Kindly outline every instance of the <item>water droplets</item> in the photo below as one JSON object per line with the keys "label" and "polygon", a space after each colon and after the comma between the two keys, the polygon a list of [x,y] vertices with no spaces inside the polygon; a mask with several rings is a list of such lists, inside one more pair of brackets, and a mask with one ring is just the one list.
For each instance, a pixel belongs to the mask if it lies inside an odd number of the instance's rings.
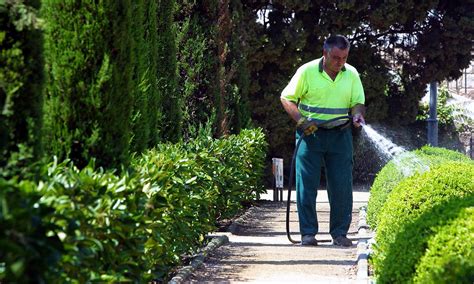
{"label": "water droplets", "polygon": [[406,149],[395,144],[390,140],[379,133],[370,126],[368,125],[363,125],[363,131],[364,135],[368,138],[370,142],[381,155],[380,159],[381,158],[385,163],[391,160],[396,166],[400,173],[407,177],[412,175],[416,172],[423,172],[429,170],[429,166],[415,154],[406,150]]}
{"label": "water droplets", "polygon": [[370,139],[370,141],[383,156],[382,158],[385,162],[391,159],[396,155],[407,151],[402,147],[398,146],[391,141],[380,134],[376,131],[369,125],[364,125],[362,129],[364,134]]}

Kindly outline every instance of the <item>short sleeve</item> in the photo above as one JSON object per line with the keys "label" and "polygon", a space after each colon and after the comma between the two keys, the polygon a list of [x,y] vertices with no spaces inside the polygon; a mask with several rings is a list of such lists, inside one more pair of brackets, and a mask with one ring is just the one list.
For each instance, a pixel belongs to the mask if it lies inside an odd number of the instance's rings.
{"label": "short sleeve", "polygon": [[355,73],[352,85],[351,104],[350,106],[351,108],[358,104],[365,104],[365,96],[363,86],[358,73]]}
{"label": "short sleeve", "polygon": [[297,102],[307,91],[307,85],[305,81],[305,74],[304,70],[306,69],[300,67],[294,75],[288,84],[284,89],[281,94],[281,98],[283,98],[290,101]]}

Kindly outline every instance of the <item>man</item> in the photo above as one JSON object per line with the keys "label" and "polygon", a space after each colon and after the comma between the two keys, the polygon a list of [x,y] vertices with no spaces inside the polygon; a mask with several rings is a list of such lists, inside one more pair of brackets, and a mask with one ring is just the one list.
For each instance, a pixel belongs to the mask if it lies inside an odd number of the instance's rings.
{"label": "man", "polygon": [[357,71],[354,67],[346,63],[351,43],[344,36],[336,35],[327,38],[323,47],[323,57],[312,61],[301,66],[281,94],[281,101],[285,110],[297,124],[297,140],[301,135],[305,135],[296,157],[296,177],[297,205],[300,229],[302,237],[302,245],[317,245],[316,235],[318,231],[318,225],[316,211],[316,196],[320,181],[321,167],[325,167],[328,197],[330,206],[330,233],[333,239],[333,244],[347,247],[352,246],[352,241],[347,238],[347,233],[352,219],[352,172],[353,160],[352,135],[349,118],[337,120],[327,123],[326,121],[342,116],[347,116],[351,110],[352,122],[356,128],[364,124],[364,90]]}

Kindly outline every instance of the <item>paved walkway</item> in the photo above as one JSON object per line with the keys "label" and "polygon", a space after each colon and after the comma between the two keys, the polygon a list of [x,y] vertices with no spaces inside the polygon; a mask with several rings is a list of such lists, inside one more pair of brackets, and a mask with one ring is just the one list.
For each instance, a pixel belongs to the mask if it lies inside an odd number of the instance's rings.
{"label": "paved walkway", "polygon": [[[223,234],[228,236],[229,242],[210,252],[203,264],[188,277],[185,283],[326,283],[367,283],[367,279],[361,280],[357,275],[358,248],[357,247],[358,235],[359,208],[367,204],[369,193],[366,188],[354,187],[354,195],[353,218],[348,237],[353,240],[353,246],[349,248],[343,248],[332,245],[330,236],[328,232],[329,220],[329,207],[326,190],[318,190],[317,207],[320,231],[317,237],[320,244],[316,247],[309,247],[291,243],[287,240],[285,225],[286,202],[272,202],[273,196],[272,191],[262,197],[263,201],[257,206],[250,208],[231,228],[231,232],[215,234]],[[293,239],[300,240],[295,202],[292,202],[290,224]],[[288,194],[284,192],[284,200]]]}

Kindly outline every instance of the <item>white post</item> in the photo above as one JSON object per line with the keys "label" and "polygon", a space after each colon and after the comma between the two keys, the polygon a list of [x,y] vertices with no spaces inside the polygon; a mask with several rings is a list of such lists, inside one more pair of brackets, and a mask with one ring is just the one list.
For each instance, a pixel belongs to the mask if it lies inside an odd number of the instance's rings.
{"label": "white post", "polygon": [[[283,199],[283,185],[284,187],[283,178],[283,159],[279,158],[272,158],[272,171],[275,179],[274,180],[274,186],[275,184],[274,191],[274,201],[278,201]],[[280,198],[278,195],[279,190],[280,192]]]}

